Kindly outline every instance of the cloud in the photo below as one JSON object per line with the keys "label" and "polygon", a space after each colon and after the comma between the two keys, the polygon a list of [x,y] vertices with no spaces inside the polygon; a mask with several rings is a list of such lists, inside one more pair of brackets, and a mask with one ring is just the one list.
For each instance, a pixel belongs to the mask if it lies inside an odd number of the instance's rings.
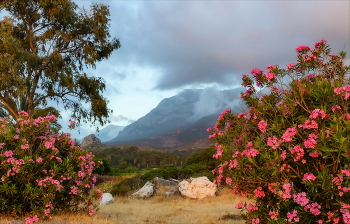
{"label": "cloud", "polygon": [[198,101],[194,105],[194,115],[189,119],[194,121],[198,119],[208,115],[217,114],[221,112],[225,109],[230,108],[234,112],[240,112],[243,108],[243,104],[240,98],[240,93],[245,92],[245,88],[239,87],[234,89],[226,90],[221,91],[213,87],[203,89],[201,93]]}
{"label": "cloud", "polygon": [[129,118],[119,114],[113,114],[111,118],[111,122],[118,122],[129,121]]}
{"label": "cloud", "polygon": [[294,49],[300,44],[311,45],[324,38],[335,48],[335,52],[339,52],[345,45],[349,46],[350,15],[348,11],[350,2],[346,1],[225,1],[147,1],[127,2],[121,1],[109,2],[111,11],[111,28],[113,36],[119,37],[122,44],[122,48],[116,51],[111,62],[116,66],[123,66],[133,64],[140,66],[149,66],[159,69],[161,73],[156,81],[155,89],[161,90],[178,88],[193,84],[201,84],[216,83],[222,86],[231,87],[239,83],[241,75],[248,72],[255,67],[264,68],[269,64],[284,64],[296,61],[296,55]]}

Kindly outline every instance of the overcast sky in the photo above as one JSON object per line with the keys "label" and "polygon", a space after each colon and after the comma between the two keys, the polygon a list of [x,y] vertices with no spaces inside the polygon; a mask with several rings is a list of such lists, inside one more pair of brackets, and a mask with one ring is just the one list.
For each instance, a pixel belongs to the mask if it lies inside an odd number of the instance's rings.
{"label": "overcast sky", "polygon": [[[306,45],[313,47],[314,43],[322,39],[326,39],[331,46],[333,53],[339,53],[342,49],[350,53],[350,1],[325,1],[321,0],[307,1],[260,1],[256,0],[237,1],[179,0],[175,1],[160,0],[156,1],[108,0],[97,1],[109,6],[110,12],[110,28],[112,36],[120,40],[122,47],[114,52],[109,59],[98,64],[96,70],[88,71],[90,75],[103,77],[107,85],[105,95],[109,101],[109,107],[114,110],[111,119],[112,124],[125,125],[145,115],[163,99],[175,95],[183,89],[214,87],[221,89],[229,89],[239,87],[241,83],[241,76],[248,73],[253,68],[265,69],[267,64],[279,64],[282,68],[285,64],[296,61],[296,55],[295,48],[300,45]],[[92,1],[86,0],[74,0],[78,5],[88,8]],[[76,137],[83,137],[88,133],[82,129],[81,135]]]}

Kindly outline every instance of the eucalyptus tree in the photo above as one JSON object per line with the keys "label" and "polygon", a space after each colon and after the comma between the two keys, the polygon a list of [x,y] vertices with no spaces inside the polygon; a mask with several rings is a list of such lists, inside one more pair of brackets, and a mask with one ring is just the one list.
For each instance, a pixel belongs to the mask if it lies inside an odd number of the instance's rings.
{"label": "eucalyptus tree", "polygon": [[[109,58],[112,52],[120,47],[119,40],[111,37],[109,30],[109,6],[93,3],[89,10],[80,7],[71,0],[0,0],[0,14],[5,15],[0,22],[0,108],[5,108],[9,115],[16,119],[20,107],[33,116],[39,111],[48,113],[54,111],[47,103],[53,102],[63,105],[64,109],[72,111],[72,118],[79,122],[86,121],[102,124],[106,123],[111,110],[107,108],[107,99],[102,95],[106,87],[104,80],[100,77],[92,77],[85,73],[86,68],[95,68],[97,62]],[[19,106],[23,100],[24,105]]]}

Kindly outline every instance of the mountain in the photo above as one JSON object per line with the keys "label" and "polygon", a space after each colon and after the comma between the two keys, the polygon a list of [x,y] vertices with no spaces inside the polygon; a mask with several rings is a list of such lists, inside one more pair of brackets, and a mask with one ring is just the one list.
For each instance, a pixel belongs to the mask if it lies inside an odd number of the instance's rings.
{"label": "mountain", "polygon": [[109,141],[115,137],[118,136],[119,132],[123,130],[126,127],[124,126],[119,126],[111,124],[100,130],[98,131],[100,132],[95,132],[94,135],[96,136],[100,139],[102,143]]}
{"label": "mountain", "polygon": [[95,136],[94,134],[91,134],[85,137],[80,145],[82,147],[84,147],[91,144],[97,144],[95,143],[99,144],[101,143],[100,139]]}
{"label": "mountain", "polygon": [[127,144],[144,145],[157,148],[172,148],[202,139],[201,142],[211,143],[205,140],[209,135],[206,129],[214,125],[219,114],[226,108],[231,108],[235,111],[239,103],[241,88],[221,91],[211,88],[205,89],[191,89],[185,90],[172,97],[163,99],[156,108],[152,109],[148,114],[131,124],[127,126],[119,132],[118,136],[105,143],[108,144]]}

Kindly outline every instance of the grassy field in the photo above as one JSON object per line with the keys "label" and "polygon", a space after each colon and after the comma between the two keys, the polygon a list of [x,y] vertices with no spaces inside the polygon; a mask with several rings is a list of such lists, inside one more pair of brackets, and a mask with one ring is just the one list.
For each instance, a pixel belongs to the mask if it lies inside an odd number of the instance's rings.
{"label": "grassy field", "polygon": [[[95,215],[91,217],[85,213],[67,213],[54,216],[51,220],[38,222],[48,224],[108,224],[151,223],[170,224],[195,223],[208,224],[213,223],[217,224],[234,223],[240,224],[245,223],[239,219],[239,211],[233,207],[237,202],[244,199],[232,195],[232,193],[226,189],[220,190],[216,197],[206,198],[202,200],[198,200],[180,197],[163,197],[162,194],[168,189],[164,187],[159,189],[156,195],[147,199],[140,199],[121,197],[116,197],[113,203],[101,206],[99,211]],[[0,223],[21,224],[25,222],[19,220],[15,220],[5,217],[0,217]],[[105,183],[102,187],[106,193],[111,183]]]}

